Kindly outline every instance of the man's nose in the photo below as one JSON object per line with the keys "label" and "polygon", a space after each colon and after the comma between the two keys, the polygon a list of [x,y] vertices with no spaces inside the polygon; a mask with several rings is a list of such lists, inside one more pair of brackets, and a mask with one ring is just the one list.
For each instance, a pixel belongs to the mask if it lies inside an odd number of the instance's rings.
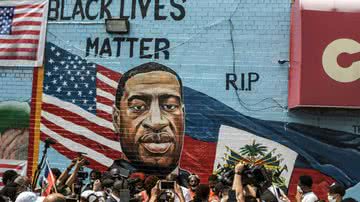
{"label": "man's nose", "polygon": [[159,106],[158,102],[153,102],[151,105],[148,116],[144,121],[143,123],[144,127],[149,128],[150,128],[153,130],[159,131],[160,130],[167,126],[168,126],[168,120],[162,115],[160,106]]}

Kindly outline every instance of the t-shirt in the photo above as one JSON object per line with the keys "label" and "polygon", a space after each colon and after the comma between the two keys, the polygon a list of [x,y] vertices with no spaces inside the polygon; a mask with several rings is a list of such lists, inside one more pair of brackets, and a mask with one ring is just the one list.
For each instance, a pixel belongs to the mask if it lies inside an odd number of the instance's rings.
{"label": "t-shirt", "polygon": [[[182,190],[183,195],[186,202],[188,202],[192,200],[191,197],[189,189],[186,188],[182,186],[180,186]],[[175,200],[173,201],[177,202],[181,201],[180,200],[177,196],[176,194],[175,196]]]}
{"label": "t-shirt", "polygon": [[312,192],[307,192],[309,193],[305,193],[302,198],[301,202],[313,202],[318,201],[318,197]]}

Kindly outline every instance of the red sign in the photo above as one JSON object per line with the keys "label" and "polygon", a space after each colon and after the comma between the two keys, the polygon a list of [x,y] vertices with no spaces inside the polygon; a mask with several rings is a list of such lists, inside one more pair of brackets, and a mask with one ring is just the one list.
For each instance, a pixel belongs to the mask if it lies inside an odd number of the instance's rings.
{"label": "red sign", "polygon": [[288,101],[289,108],[300,107],[304,106],[309,107],[335,107],[360,108],[360,16],[360,12],[342,12],[338,10],[323,11],[319,10],[312,10],[308,7],[305,8],[297,1],[292,8],[291,39],[291,63],[289,81],[289,97]]}

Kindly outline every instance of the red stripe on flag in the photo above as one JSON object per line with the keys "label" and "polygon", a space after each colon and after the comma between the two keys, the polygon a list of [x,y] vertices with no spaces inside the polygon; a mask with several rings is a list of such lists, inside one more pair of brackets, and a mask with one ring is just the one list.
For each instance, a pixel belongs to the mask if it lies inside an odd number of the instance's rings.
{"label": "red stripe on flag", "polygon": [[[58,151],[58,152],[67,157],[70,159],[75,159],[77,156],[78,158],[78,153],[72,151],[60,144],[55,144],[51,146]],[[93,169],[97,169],[103,172],[107,170],[107,167],[94,160],[89,157],[85,157],[88,161],[89,159],[90,165],[86,167],[88,167]],[[48,138],[50,137],[46,134],[41,132],[41,134],[40,136],[42,141],[45,141],[47,137]]]}
{"label": "red stripe on flag", "polygon": [[38,30],[19,30],[17,31],[13,31],[12,30],[11,35],[40,35],[40,31]]}
{"label": "red stripe on flag", "polygon": [[0,52],[36,52],[37,50],[37,48],[0,48]]}
{"label": "red stripe on flag", "polygon": [[39,40],[35,39],[0,39],[0,43],[10,43],[17,44],[21,43],[34,44],[38,44],[39,42]]}
{"label": "red stripe on flag", "polygon": [[29,17],[42,17],[43,15],[43,13],[33,12],[29,12],[31,13],[22,13],[16,14],[15,13],[14,18]]}
{"label": "red stripe on flag", "polygon": [[[216,152],[216,143],[212,142],[205,142],[191,138],[190,136],[185,135],[184,139],[183,148],[180,161],[180,168],[187,170],[191,173],[195,173],[200,177],[201,183],[207,183],[208,176],[212,174],[213,170],[213,165],[215,160]],[[196,157],[196,160],[193,158]]]}
{"label": "red stripe on flag", "polygon": [[4,186],[3,182],[0,182],[0,187]]}
{"label": "red stripe on flag", "polygon": [[101,96],[97,96],[97,97],[96,101],[102,104],[107,105],[111,107],[113,106],[114,103],[115,102],[107,98]]}
{"label": "red stripe on flag", "polygon": [[51,104],[45,103],[41,104],[43,105],[42,110],[51,113],[64,119],[77,125],[79,125],[86,128],[111,140],[115,140],[117,139],[115,134],[113,130],[105,127],[103,127],[87,120],[81,116],[73,112],[68,111]]}
{"label": "red stripe on flag", "polygon": [[96,113],[98,117],[105,119],[112,122],[112,114],[110,114],[101,110],[99,110],[97,109]]}
{"label": "red stripe on flag", "polygon": [[15,26],[21,26],[28,25],[35,26],[39,26],[43,23],[42,22],[36,21],[19,21],[17,22],[13,22],[12,25]]}
{"label": "red stripe on flag", "polygon": [[63,137],[71,140],[79,144],[81,144],[89,148],[106,156],[112,159],[116,159],[121,157],[122,153],[107,146],[95,141],[89,139],[81,135],[76,134],[69,131],[47,120],[43,117],[41,119],[41,123],[51,130],[57,133]]}
{"label": "red stripe on flag", "polygon": [[20,5],[16,6],[16,9],[32,8],[43,8],[44,6],[44,4],[23,4],[25,5]]}
{"label": "red stripe on flag", "polygon": [[0,177],[4,176],[3,175],[3,173],[0,173]]}
{"label": "red stripe on flag", "polygon": [[23,166],[18,165],[4,164],[0,164],[0,168],[13,169],[17,170],[21,170]]}
{"label": "red stripe on flag", "polygon": [[0,59],[15,60],[36,60],[36,57],[32,56],[0,56]]}
{"label": "red stripe on flag", "polygon": [[97,78],[96,83],[97,88],[101,88],[100,89],[109,93],[115,96],[116,94],[116,88],[114,88],[106,83],[105,83],[102,81],[98,79]]}
{"label": "red stripe on flag", "polygon": [[100,74],[104,75],[112,80],[115,80],[113,81],[118,82],[120,78],[123,75],[121,74],[120,73],[107,68],[99,65],[97,65],[97,72],[102,73]]}

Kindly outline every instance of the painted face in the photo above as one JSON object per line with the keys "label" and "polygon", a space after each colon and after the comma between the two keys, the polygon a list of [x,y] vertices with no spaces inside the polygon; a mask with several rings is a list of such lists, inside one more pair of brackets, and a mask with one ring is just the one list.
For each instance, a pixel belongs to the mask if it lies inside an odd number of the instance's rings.
{"label": "painted face", "polygon": [[162,71],[155,71],[151,72],[138,74],[127,80],[124,90],[124,93],[121,99],[119,108],[120,112],[115,121],[119,130],[120,136],[120,140],[123,151],[130,161],[142,166],[149,167],[172,168],[177,166],[182,148],[183,143],[184,123],[184,119],[183,104],[181,100],[181,92],[180,85],[176,77],[172,74]]}

